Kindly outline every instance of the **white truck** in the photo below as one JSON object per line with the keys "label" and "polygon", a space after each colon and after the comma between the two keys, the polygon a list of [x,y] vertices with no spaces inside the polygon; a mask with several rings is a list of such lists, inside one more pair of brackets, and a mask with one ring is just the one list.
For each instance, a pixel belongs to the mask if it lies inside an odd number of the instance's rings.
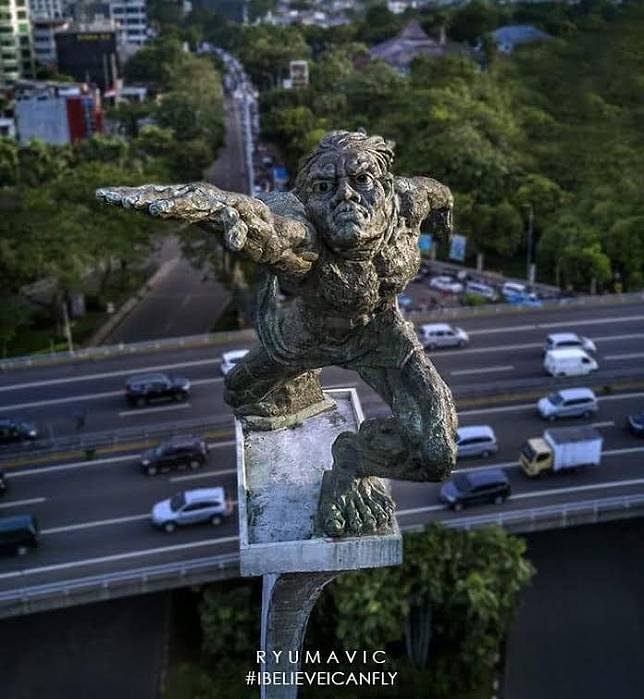
{"label": "white truck", "polygon": [[528,439],[522,448],[519,460],[523,470],[529,477],[536,477],[545,472],[558,472],[574,470],[583,466],[599,465],[601,461],[603,438],[600,432],[594,428],[585,426],[583,427],[569,427],[546,430],[542,437]]}

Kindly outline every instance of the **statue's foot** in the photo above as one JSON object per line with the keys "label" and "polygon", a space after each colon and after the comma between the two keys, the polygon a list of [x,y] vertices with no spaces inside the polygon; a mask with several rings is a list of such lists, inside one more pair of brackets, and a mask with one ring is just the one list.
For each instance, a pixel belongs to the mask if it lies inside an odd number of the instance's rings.
{"label": "statue's foot", "polygon": [[328,537],[343,537],[389,533],[393,529],[395,506],[382,480],[375,477],[359,477],[350,471],[335,468],[324,473],[318,510],[318,515],[321,528]]}

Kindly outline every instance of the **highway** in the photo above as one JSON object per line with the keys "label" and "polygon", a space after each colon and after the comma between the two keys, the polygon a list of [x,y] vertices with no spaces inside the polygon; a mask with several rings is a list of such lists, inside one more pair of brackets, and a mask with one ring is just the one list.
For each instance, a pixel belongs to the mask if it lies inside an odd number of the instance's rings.
{"label": "highway", "polygon": [[[30,511],[39,518],[43,534],[40,549],[22,558],[0,558],[0,592],[41,584],[235,552],[238,548],[236,516],[214,529],[207,526],[177,531],[170,535],[154,529],[148,520],[152,504],[183,488],[223,485],[233,498],[236,493],[236,471],[231,412],[223,402],[218,353],[232,347],[224,346],[136,355],[5,372],[0,378],[0,412],[33,420],[46,433],[65,435],[75,432],[68,410],[80,404],[88,409],[87,430],[117,430],[136,425],[168,424],[191,418],[211,418],[218,428],[211,437],[212,448],[206,469],[196,472],[176,472],[151,478],[143,475],[135,464],[140,446],[101,455],[94,461],[33,456],[32,463],[4,464],[12,489],[0,502],[0,515]],[[486,382],[502,393],[509,381],[528,378],[542,379],[545,393],[549,382],[542,369],[542,344],[548,332],[571,330],[592,338],[598,346],[599,373],[628,368],[634,385],[628,390],[600,396],[600,411],[590,419],[561,420],[559,424],[594,424],[605,437],[602,467],[571,475],[545,477],[531,482],[515,464],[522,441],[548,427],[536,414],[534,397],[522,395],[477,405],[470,398],[457,400],[461,425],[488,424],[494,428],[501,450],[491,458],[459,461],[458,468],[468,469],[495,466],[506,468],[512,485],[512,497],[502,506],[483,505],[455,514],[438,504],[438,484],[393,483],[401,528],[408,528],[433,520],[448,520],[498,509],[516,510],[644,492],[644,441],[628,434],[624,427],[626,416],[644,408],[644,309],[640,303],[620,306],[546,311],[534,314],[468,318],[455,323],[471,334],[471,344],[467,349],[437,350],[432,356],[439,370],[457,392],[468,384]],[[123,397],[123,383],[128,374],[152,370],[169,371],[189,377],[194,385],[189,402],[138,409],[128,408]],[[352,373],[334,367],[322,373],[325,387],[356,386],[367,416],[383,414],[388,408]]]}

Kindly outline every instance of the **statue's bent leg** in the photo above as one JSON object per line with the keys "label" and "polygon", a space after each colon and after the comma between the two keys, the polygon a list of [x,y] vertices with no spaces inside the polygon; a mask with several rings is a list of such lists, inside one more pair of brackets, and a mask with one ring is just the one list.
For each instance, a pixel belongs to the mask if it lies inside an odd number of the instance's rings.
{"label": "statue's bent leg", "polygon": [[232,369],[225,379],[225,388],[224,399],[233,409],[237,416],[256,415],[271,417],[293,413],[324,399],[319,381],[320,370],[311,371],[299,365],[289,366],[275,362],[259,343],[252,348],[248,355]]}
{"label": "statue's bent leg", "polygon": [[326,473],[320,505],[321,525],[329,536],[356,535],[388,530],[393,522],[394,505],[378,479],[385,478],[420,481],[440,481],[447,477],[454,466],[456,457],[455,436],[457,421],[451,393],[423,351],[414,351],[402,367],[371,367],[364,365],[356,367],[361,376],[391,407],[393,416],[365,420],[357,433],[346,432],[339,435],[333,445],[334,469]]}

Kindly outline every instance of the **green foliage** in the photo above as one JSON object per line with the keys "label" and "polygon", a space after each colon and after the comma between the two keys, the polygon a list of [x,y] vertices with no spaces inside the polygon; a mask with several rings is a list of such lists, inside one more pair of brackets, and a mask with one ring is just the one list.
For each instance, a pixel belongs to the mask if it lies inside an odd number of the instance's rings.
{"label": "green foliage", "polygon": [[240,657],[249,659],[253,658],[259,637],[259,612],[251,587],[246,585],[226,589],[221,585],[212,585],[205,589],[199,608],[203,641],[202,646],[206,654],[220,661],[227,658]]}
{"label": "green foliage", "polygon": [[[403,563],[401,567],[353,573],[342,576],[329,586],[337,611],[336,639],[343,647],[375,649],[398,643],[411,632],[417,636],[414,642],[408,637],[407,649],[416,651],[412,657],[416,662],[425,655],[431,677],[430,696],[445,696],[477,687],[489,674],[515,608],[518,594],[531,578],[534,571],[524,557],[524,541],[508,535],[499,527],[471,531],[450,529],[434,524],[422,534],[405,535]],[[420,634],[424,629],[426,652],[422,653]],[[427,624],[431,625],[431,634],[427,635]]]}

